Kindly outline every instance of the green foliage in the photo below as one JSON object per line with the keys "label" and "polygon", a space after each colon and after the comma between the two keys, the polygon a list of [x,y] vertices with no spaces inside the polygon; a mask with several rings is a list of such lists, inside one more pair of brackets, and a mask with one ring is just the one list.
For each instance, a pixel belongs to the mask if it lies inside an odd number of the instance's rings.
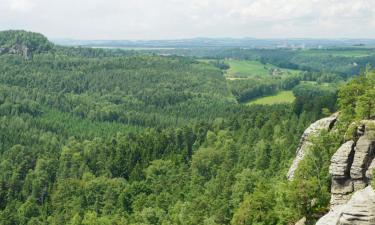
{"label": "green foliage", "polygon": [[321,116],[323,112],[322,110],[334,112],[336,108],[337,94],[337,87],[333,84],[321,85],[314,83],[303,83],[293,88],[293,92],[296,99],[294,103],[295,112],[298,114],[304,111],[309,111],[315,113],[319,116]]}
{"label": "green foliage", "polygon": [[234,95],[238,102],[243,103],[247,102],[250,100],[260,97],[274,95],[282,90],[289,90],[295,86],[299,84],[300,81],[298,77],[294,76],[290,76],[282,78],[274,79],[269,78],[257,79],[253,78],[243,79],[239,79],[229,80],[229,85],[233,95]]}
{"label": "green foliage", "polygon": [[339,90],[338,99],[338,103],[340,107],[342,118],[346,121],[350,121],[354,119],[359,120],[372,118],[375,114],[374,110],[375,98],[374,100],[375,93],[374,89],[375,81],[375,72],[370,72],[368,71],[363,74],[351,80],[348,84],[344,86]]}
{"label": "green foliage", "polygon": [[42,35],[38,33],[29,32],[20,30],[11,30],[7,31],[1,31],[0,34],[0,50],[1,48],[0,55],[2,51],[7,50],[4,52],[8,52],[9,49],[13,48],[17,48],[17,46],[26,46],[30,52],[31,54],[38,53],[46,52],[52,49],[54,45],[50,42],[49,42],[47,38]]}
{"label": "green foliage", "polygon": [[[291,105],[246,106],[236,103],[235,98],[243,100],[280,90],[292,88],[300,79],[296,77],[286,77],[279,79],[263,79],[254,85],[250,82],[236,81],[227,81],[221,70],[208,63],[203,63],[187,58],[172,56],[167,57],[90,49],[57,47],[52,51],[34,55],[32,60],[24,61],[20,56],[0,55],[0,224],[12,225],[19,224],[163,224],[191,225],[200,224],[212,225],[223,224],[291,224],[304,215],[311,217],[325,208],[328,200],[328,187],[327,162],[337,144],[336,137],[324,134],[301,167],[296,182],[286,183],[285,176],[301,135],[307,126],[321,115],[304,108],[297,115]],[[315,110],[322,110],[319,106],[334,107],[324,98],[315,98]],[[368,112],[363,103],[352,112]],[[313,90],[303,92],[310,94]]]}
{"label": "green foliage", "polygon": [[264,97],[252,100],[246,104],[252,105],[255,104],[266,104],[270,105],[277,104],[292,103],[296,100],[292,91],[282,91],[276,94],[276,95]]}
{"label": "green foliage", "polygon": [[300,164],[294,182],[293,180],[295,190],[298,194],[300,205],[296,206],[300,213],[306,216],[310,221],[314,219],[314,215],[328,210],[330,195],[331,178],[328,172],[329,171],[330,159],[339,147],[342,141],[342,133],[336,132],[323,132],[312,141],[313,145],[309,150],[307,155]]}
{"label": "green foliage", "polygon": [[227,72],[227,77],[239,78],[258,77],[262,78],[267,77],[273,77],[277,78],[278,77],[292,75],[297,74],[300,72],[296,70],[292,70],[284,69],[280,68],[271,64],[264,64],[258,61],[235,60],[228,60],[226,61],[230,66]]}

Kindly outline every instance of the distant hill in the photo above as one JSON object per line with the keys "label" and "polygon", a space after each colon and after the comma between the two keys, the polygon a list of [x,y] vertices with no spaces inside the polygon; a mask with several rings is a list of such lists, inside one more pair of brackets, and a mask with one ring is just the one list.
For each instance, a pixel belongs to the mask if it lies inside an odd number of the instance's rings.
{"label": "distant hill", "polygon": [[56,44],[67,46],[82,46],[93,47],[116,48],[200,48],[204,47],[231,48],[310,48],[328,47],[359,46],[371,46],[375,45],[375,40],[369,39],[266,39],[244,38],[192,38],[190,39],[158,40],[86,40],[64,39],[56,39],[52,41]]}
{"label": "distant hill", "polygon": [[38,53],[45,52],[53,48],[54,45],[44,36],[42,34],[20,30],[9,30],[7,31],[0,31],[0,54],[18,54],[23,56],[26,58],[30,58],[34,53]]}

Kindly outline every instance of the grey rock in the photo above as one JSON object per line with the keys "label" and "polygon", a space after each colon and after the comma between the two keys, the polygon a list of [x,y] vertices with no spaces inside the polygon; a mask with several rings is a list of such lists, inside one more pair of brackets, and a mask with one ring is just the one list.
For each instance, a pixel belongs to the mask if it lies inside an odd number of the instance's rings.
{"label": "grey rock", "polygon": [[351,193],[349,194],[333,194],[331,195],[330,204],[330,209],[333,210],[336,208],[341,206],[345,204],[349,201],[351,197]]}
{"label": "grey rock", "polygon": [[367,182],[364,181],[366,180],[360,179],[358,180],[352,180],[354,189],[354,191],[362,190],[363,189],[367,186]]}
{"label": "grey rock", "polygon": [[317,121],[309,126],[304,132],[300,140],[300,142],[296,152],[296,156],[287,174],[288,180],[293,180],[296,169],[297,170],[299,162],[304,159],[305,155],[312,143],[311,142],[311,138],[319,133],[320,131],[325,130],[330,130],[334,125],[337,119],[338,115],[337,113],[331,116]]}
{"label": "grey rock", "polygon": [[357,127],[357,132],[356,130],[357,133],[355,134],[359,137],[364,135],[365,130],[365,126],[366,125],[362,124]]}
{"label": "grey rock", "polygon": [[29,59],[31,56],[31,52],[27,46],[22,44],[15,44],[8,49],[4,48],[0,49],[0,54],[15,54],[23,56],[25,59]]}
{"label": "grey rock", "polygon": [[375,193],[371,186],[369,186],[361,190],[354,193],[349,202],[344,205],[336,207],[318,221],[316,225],[375,225]]}
{"label": "grey rock", "polygon": [[317,221],[316,225],[338,225],[338,222],[342,212],[342,208],[344,208],[344,206],[339,206],[332,210],[328,213],[322,217]]}
{"label": "grey rock", "polygon": [[375,120],[365,120],[360,122],[356,133],[355,138],[359,138],[357,142],[349,141],[342,145],[332,157],[329,172],[332,176],[331,195],[331,210],[317,222],[317,225],[371,225],[375,225],[375,193],[371,186],[368,185],[373,176],[373,171],[375,168]]}
{"label": "grey rock", "polygon": [[350,172],[350,168],[353,160],[354,154],[354,141],[351,140],[343,144],[337,151],[333,156],[331,159],[331,164],[329,170],[329,172],[334,179],[348,178]]}
{"label": "grey rock", "polygon": [[365,173],[370,164],[371,163],[374,156],[374,147],[375,141],[370,139],[369,139],[367,135],[363,135],[365,136],[360,137],[356,144],[354,157],[350,172],[350,175],[352,179],[361,179],[365,177]]}
{"label": "grey rock", "polygon": [[340,225],[375,225],[375,193],[371,186],[368,187],[360,191],[356,192],[348,203],[345,207],[343,207],[339,222]]}
{"label": "grey rock", "polygon": [[339,180],[333,179],[332,182],[331,189],[331,193],[336,194],[348,194],[353,192],[354,190],[353,182],[350,180]]}
{"label": "grey rock", "polygon": [[373,159],[371,163],[366,172],[366,178],[368,179],[372,179],[373,177],[373,172],[375,168],[375,159]]}

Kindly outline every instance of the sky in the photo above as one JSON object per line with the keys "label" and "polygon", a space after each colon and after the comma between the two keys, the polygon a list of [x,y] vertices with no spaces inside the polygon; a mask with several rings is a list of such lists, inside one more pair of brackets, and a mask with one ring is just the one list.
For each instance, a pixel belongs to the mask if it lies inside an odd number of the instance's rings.
{"label": "sky", "polygon": [[96,40],[101,39],[174,39],[200,37],[227,37],[240,38],[244,37],[263,38],[375,38],[375,0],[0,0],[0,30],[15,29],[22,29],[42,33],[51,38],[67,38]]}

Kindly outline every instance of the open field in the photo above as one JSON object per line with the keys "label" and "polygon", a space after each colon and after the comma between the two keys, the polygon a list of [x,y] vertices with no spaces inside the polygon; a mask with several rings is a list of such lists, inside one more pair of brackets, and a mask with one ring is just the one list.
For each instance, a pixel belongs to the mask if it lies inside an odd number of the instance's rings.
{"label": "open field", "polygon": [[264,97],[252,100],[249,102],[245,104],[250,105],[254,105],[258,104],[263,105],[271,105],[276,104],[291,103],[295,100],[295,96],[294,96],[292,91],[281,91],[276,95]]}
{"label": "open field", "polygon": [[375,52],[367,49],[357,49],[349,50],[351,49],[345,50],[341,50],[327,49],[323,50],[319,49],[312,49],[310,50],[302,51],[302,53],[301,54],[309,56],[323,56],[342,57],[366,57],[374,53]]}
{"label": "open field", "polygon": [[260,76],[268,76],[269,74],[269,69],[267,69],[266,65],[263,64],[257,61],[252,61],[232,60],[227,60],[226,63],[230,64],[230,69],[228,69],[227,73],[228,77],[239,77]]}
{"label": "open field", "polygon": [[258,76],[256,77],[274,76],[278,76],[283,75],[288,73],[293,74],[295,74],[301,72],[297,70],[283,69],[280,68],[271,64],[262,64],[262,63],[258,61],[238,60],[228,60],[224,61],[229,64],[231,66],[230,67],[227,71],[226,77],[229,78],[244,78]]}

